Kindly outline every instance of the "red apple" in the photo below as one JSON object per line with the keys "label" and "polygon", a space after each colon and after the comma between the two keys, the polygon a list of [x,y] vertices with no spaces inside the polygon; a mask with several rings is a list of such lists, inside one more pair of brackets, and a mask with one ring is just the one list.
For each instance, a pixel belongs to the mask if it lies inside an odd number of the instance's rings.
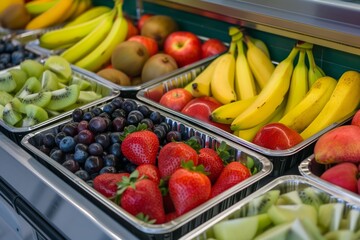
{"label": "red apple", "polygon": [[181,113],[195,118],[196,119],[200,120],[215,126],[228,132],[230,132],[230,125],[226,124],[217,123],[210,120],[210,116],[212,112],[212,111],[221,106],[222,106],[222,104],[214,98],[207,96],[203,96],[205,97],[200,97],[192,99],[182,110]]}
{"label": "red apple", "polygon": [[192,94],[183,88],[175,88],[165,93],[161,98],[159,102],[160,104],[169,108],[176,111],[181,111],[188,102],[193,98]]}
{"label": "red apple", "polygon": [[127,18],[126,18],[128,25],[128,29],[126,39],[132,38],[131,37],[139,34],[139,30],[136,27],[131,19]]}
{"label": "red apple", "polygon": [[149,55],[152,56],[158,53],[158,46],[156,41],[152,38],[140,35],[136,35],[129,38],[128,41],[135,41],[140,43],[144,45],[148,51]]}
{"label": "red apple", "polygon": [[202,45],[202,58],[206,58],[215,55],[220,54],[226,51],[227,50],[227,46],[221,41],[218,39],[213,38],[206,40]]}
{"label": "red apple", "polygon": [[360,127],[360,110],[357,110],[357,111],[353,117],[352,122],[351,120],[351,125],[355,125]]}
{"label": "red apple", "polygon": [[322,179],[328,182],[329,182],[346,189],[352,192],[357,193],[358,184],[357,181],[358,168],[356,164],[347,162],[343,162],[333,166],[325,171],[320,177]]}
{"label": "red apple", "polygon": [[183,67],[184,66],[195,62],[201,59],[201,41],[194,33],[186,31],[177,31],[172,33],[165,39],[164,46],[164,52],[172,56],[177,62],[179,67]]}
{"label": "red apple", "polygon": [[140,32],[141,30],[141,29],[143,26],[146,20],[152,16],[154,15],[152,14],[144,14],[139,18],[138,22],[137,27],[139,30]]}
{"label": "red apple", "polygon": [[303,138],[294,130],[281,123],[269,123],[262,127],[257,133],[254,138],[252,142],[262,147],[274,150],[282,150],[290,148],[303,141]]}

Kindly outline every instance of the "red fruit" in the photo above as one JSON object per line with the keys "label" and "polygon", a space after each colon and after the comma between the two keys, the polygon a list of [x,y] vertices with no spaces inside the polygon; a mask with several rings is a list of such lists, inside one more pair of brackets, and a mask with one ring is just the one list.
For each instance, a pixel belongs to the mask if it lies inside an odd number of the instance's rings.
{"label": "red fruit", "polygon": [[147,130],[143,130],[141,131],[133,132],[127,135],[126,136],[121,145],[121,149],[122,153],[128,160],[137,165],[146,164],[146,163],[151,164],[155,164],[158,151],[159,147],[159,142],[158,138],[154,132]]}
{"label": "red fruit", "polygon": [[187,163],[191,166],[186,166],[191,169],[184,168],[180,168],[175,171],[171,176],[169,180],[169,190],[171,198],[173,201],[177,215],[181,215],[193,209],[208,200],[210,195],[211,189],[211,184],[209,179],[203,172],[199,172],[199,170],[193,166],[193,164],[191,161]]}
{"label": "red fruit", "polygon": [[131,37],[139,34],[139,30],[138,29],[130,19],[126,18],[128,25],[128,29],[126,39],[132,38]]}
{"label": "red fruit", "polygon": [[198,162],[199,166],[201,163],[204,167],[204,171],[208,173],[208,177],[212,183],[214,183],[225,167],[221,158],[216,151],[210,148],[201,148],[199,152],[199,157]]}
{"label": "red fruit", "polygon": [[184,114],[195,118],[196,119],[200,120],[215,126],[228,132],[230,132],[230,125],[228,124],[223,124],[211,121],[210,118],[212,111],[221,106],[223,105],[215,99],[215,98],[207,96],[203,96],[205,97],[201,97],[195,98],[188,102],[180,112]]}
{"label": "red fruit", "polygon": [[193,98],[192,94],[183,88],[175,88],[163,94],[159,102],[160,104],[169,108],[173,110],[178,111],[180,112],[189,101]]}
{"label": "red fruit", "polygon": [[288,149],[294,146],[303,141],[303,139],[299,133],[283,124],[275,122],[276,123],[271,123],[267,124],[260,129],[255,136],[252,142],[257,145],[266,148],[274,150],[281,150]]}
{"label": "red fruit", "polygon": [[139,19],[137,26],[140,31],[141,31],[142,26],[143,26],[147,19],[151,17],[152,16],[154,15],[152,14],[143,14]]}
{"label": "red fruit", "polygon": [[158,167],[162,178],[166,178],[173,174],[177,169],[181,167],[181,161],[188,161],[192,160],[195,166],[198,164],[198,155],[196,151],[190,146],[183,142],[171,142],[163,146],[159,152],[158,159]]}
{"label": "red fruit", "polygon": [[351,122],[351,125],[355,125],[360,127],[360,110],[357,110],[354,115]]}
{"label": "red fruit", "polygon": [[117,184],[118,183],[122,181],[124,176],[127,177],[131,174],[128,173],[104,173],[95,177],[93,183],[94,189],[101,193],[103,195],[108,198],[111,198],[115,196],[118,187]]}
{"label": "red fruit", "polygon": [[128,41],[135,41],[140,43],[144,45],[146,48],[149,54],[149,56],[152,56],[158,53],[158,46],[156,41],[152,38],[140,35],[136,35],[129,38]]}
{"label": "red fruit", "polygon": [[338,186],[346,189],[355,193],[359,192],[358,191],[358,185],[357,181],[358,167],[353,163],[348,162],[344,162],[333,166],[325,171],[320,177],[322,179]]}
{"label": "red fruit", "polygon": [[145,176],[149,179],[153,181],[157,184],[161,183],[160,182],[160,173],[158,169],[155,165],[151,164],[141,164],[143,165],[139,165],[136,169],[139,173],[139,177]]}
{"label": "red fruit", "polygon": [[138,179],[138,172],[134,171],[127,180],[123,181],[117,196],[117,203],[125,210],[131,214],[141,219],[146,221],[151,220],[155,220],[155,224],[160,224],[165,222],[165,214],[163,206],[162,196],[157,184],[153,181],[145,178]]}
{"label": "red fruit", "polygon": [[175,212],[171,212],[166,214],[166,218],[165,222],[168,222],[173,220],[177,218],[178,216],[178,214],[174,211]]}
{"label": "red fruit", "polygon": [[211,198],[214,197],[237,184],[250,177],[251,175],[250,171],[246,166],[239,162],[234,161],[225,166],[225,167],[221,173],[217,180],[213,186],[211,192]]}
{"label": "red fruit", "polygon": [[212,38],[205,41],[202,45],[202,58],[206,58],[217,54],[220,54],[226,51],[227,49],[226,45],[218,39],[216,39]]}

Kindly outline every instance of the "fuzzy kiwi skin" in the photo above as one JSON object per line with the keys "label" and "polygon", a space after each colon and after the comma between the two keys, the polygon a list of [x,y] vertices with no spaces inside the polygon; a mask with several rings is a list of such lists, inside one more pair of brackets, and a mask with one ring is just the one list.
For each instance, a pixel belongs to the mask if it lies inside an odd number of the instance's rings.
{"label": "fuzzy kiwi skin", "polygon": [[142,77],[142,82],[146,82],[156,78],[162,76],[175,70],[178,68],[177,64],[174,58],[171,56],[167,54],[162,53],[158,53],[149,58],[146,62],[142,70],[141,79]]}
{"label": "fuzzy kiwi skin", "polygon": [[129,77],[123,72],[119,70],[112,68],[105,68],[96,73],[102,77],[118,85],[123,86],[129,86],[131,85],[131,81]]}

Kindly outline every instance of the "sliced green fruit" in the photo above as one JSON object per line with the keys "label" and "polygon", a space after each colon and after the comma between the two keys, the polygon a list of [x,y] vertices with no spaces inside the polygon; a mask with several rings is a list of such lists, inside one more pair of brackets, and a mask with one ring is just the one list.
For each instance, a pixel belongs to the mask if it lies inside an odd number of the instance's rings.
{"label": "sliced green fruit", "polygon": [[227,220],[220,222],[213,226],[213,231],[216,239],[221,240],[232,240],[230,239],[239,240],[250,240],[254,238],[258,234],[264,231],[267,227],[271,225],[271,221],[266,213],[254,216],[239,218]]}
{"label": "sliced green fruit", "polygon": [[4,122],[12,126],[13,126],[17,123],[22,119],[22,114],[14,110],[13,106],[11,102],[9,102],[4,106],[3,113],[3,118]]}
{"label": "sliced green fruit", "polygon": [[41,107],[31,104],[30,104],[26,106],[26,116],[23,120],[22,125],[22,127],[28,127],[33,126],[47,120],[48,119],[48,115],[46,111]]}
{"label": "sliced green fruit", "polygon": [[67,87],[53,91],[50,93],[52,94],[51,99],[46,108],[50,110],[56,110],[54,111],[62,110],[67,107],[73,104],[77,101],[78,98],[80,93],[79,86],[74,84]]}
{"label": "sliced green fruit", "polygon": [[90,82],[87,81],[79,77],[75,76],[73,76],[70,84],[75,84],[79,85],[80,90],[82,91],[89,90],[89,89],[91,86]]}
{"label": "sliced green fruit", "polygon": [[343,203],[327,203],[329,204],[324,204],[319,207],[318,212],[318,219],[319,225],[325,232],[330,231],[335,231],[339,229],[340,227],[341,219],[343,218],[344,208],[345,207]]}
{"label": "sliced green fruit", "polygon": [[0,119],[3,119],[3,114],[4,106],[2,105],[0,105]]}
{"label": "sliced green fruit", "polygon": [[58,78],[56,74],[49,70],[45,70],[42,75],[41,82],[41,86],[43,91],[51,91],[59,89],[58,82]]}
{"label": "sliced green fruit", "polygon": [[347,215],[346,222],[346,229],[353,231],[355,231],[359,229],[360,227],[360,210],[356,209],[350,209],[350,210]]}
{"label": "sliced green fruit", "polygon": [[10,94],[4,91],[0,91],[0,104],[4,106],[10,101],[13,99],[13,96]]}
{"label": "sliced green fruit", "polygon": [[40,79],[45,69],[43,65],[37,61],[36,60],[28,59],[23,61],[20,64],[20,69],[26,72],[27,76],[30,77],[35,77],[38,79]]}
{"label": "sliced green fruit", "polygon": [[63,83],[67,83],[70,79],[72,75],[72,70],[69,62],[64,58],[60,56],[54,55],[52,56],[51,56],[47,59],[46,60],[44,64],[45,67],[50,70],[57,74],[60,78],[59,77],[59,81]]}
{"label": "sliced green fruit", "polygon": [[[307,232],[309,234],[313,237],[312,238],[311,240],[322,240],[324,239],[320,230],[317,226],[318,225],[313,224],[311,221],[307,221],[307,219],[299,219],[302,225]],[[294,229],[294,226],[293,227]]]}
{"label": "sliced green fruit", "polygon": [[280,191],[278,190],[273,190],[269,191],[263,195],[256,198],[249,202],[249,204],[247,206],[247,216],[253,216],[259,214],[266,213],[269,208],[277,201],[280,195]]}
{"label": "sliced green fruit", "polygon": [[324,202],[320,199],[319,194],[315,189],[311,187],[307,187],[300,191],[299,192],[299,196],[302,202],[302,203],[311,205],[315,207],[317,210],[323,203]]}
{"label": "sliced green fruit", "polygon": [[306,219],[314,224],[317,224],[317,211],[314,206],[304,204],[300,204],[298,205],[273,205],[269,208],[268,213],[269,216],[274,224],[279,225],[287,222],[291,222],[297,218],[304,219]]}
{"label": "sliced green fruit", "polygon": [[295,219],[292,224],[291,231],[289,231],[289,236],[288,234],[287,239],[292,240],[323,240],[323,238],[320,233],[319,230],[314,234],[313,232],[308,230],[304,225],[303,223],[306,222],[306,221],[298,219]]}
{"label": "sliced green fruit", "polygon": [[31,77],[27,79],[23,86],[15,95],[15,97],[19,97],[22,98],[30,94],[32,94],[40,91],[41,89],[41,84],[37,78],[35,77]]}
{"label": "sliced green fruit", "polygon": [[275,226],[265,231],[261,234],[254,238],[254,240],[288,240],[287,236],[291,230],[292,226],[292,222],[288,223],[286,223]]}
{"label": "sliced green fruit", "polygon": [[13,92],[18,92],[22,87],[28,78],[28,77],[26,72],[20,69],[15,68],[13,69],[8,70],[12,75],[14,80],[15,80],[17,86],[16,87]]}
{"label": "sliced green fruit", "polygon": [[44,107],[50,102],[52,94],[50,93],[52,92],[44,92],[42,91],[40,92],[27,95],[22,98],[19,97],[20,102],[26,105],[27,104],[32,104],[36,105],[40,107]]}
{"label": "sliced green fruit", "polygon": [[69,106],[64,108],[63,110],[66,111],[72,110],[79,107],[97,100],[101,98],[102,96],[102,95],[97,93],[93,91],[80,91],[79,96],[75,103]]}
{"label": "sliced green fruit", "polygon": [[15,97],[16,98],[14,98],[8,103],[12,103],[11,104],[14,110],[20,113],[26,113],[25,107],[26,105],[22,103],[19,99]]}
{"label": "sliced green fruit", "polygon": [[327,240],[355,240],[356,238],[355,234],[352,231],[348,230],[339,230],[335,231],[331,231],[325,234],[324,237]]}
{"label": "sliced green fruit", "polygon": [[277,204],[284,204],[282,205],[291,204],[302,204],[302,200],[300,199],[299,194],[297,190],[293,190],[295,191],[286,192],[288,193],[281,194],[278,200]]}
{"label": "sliced green fruit", "polygon": [[10,93],[11,92],[15,90],[17,86],[16,81],[15,81],[13,76],[9,71],[5,71],[1,73],[0,74],[0,90],[3,91]]}

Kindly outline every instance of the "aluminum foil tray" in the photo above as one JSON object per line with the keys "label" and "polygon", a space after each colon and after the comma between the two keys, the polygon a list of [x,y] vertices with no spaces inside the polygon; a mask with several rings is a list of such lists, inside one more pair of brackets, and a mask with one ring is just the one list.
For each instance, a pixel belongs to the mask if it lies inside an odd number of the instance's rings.
{"label": "aluminum foil tray", "polygon": [[213,59],[209,59],[202,64],[190,67],[176,76],[168,78],[153,85],[140,90],[137,94],[136,97],[141,101],[179,117],[192,122],[197,125],[222,136],[228,139],[257,152],[267,157],[273,163],[274,169],[271,175],[275,177],[283,175],[286,171],[300,163],[304,159],[312,154],[316,140],[324,133],[337,126],[344,124],[347,120],[332,125],[295,146],[285,150],[273,150],[261,147],[238,137],[233,134],[212,125],[188,116],[179,112],[175,111],[160,104],[159,101],[162,95],[169,90],[180,87],[184,87],[193,80],[210,64]]}
{"label": "aluminum foil tray", "polygon": [[[62,120],[67,117],[71,115],[72,110],[62,113],[57,116],[52,117],[47,120],[35,125],[28,127],[17,127],[11,126],[7,124],[0,118],[0,131],[5,134],[5,135],[16,143],[20,144],[22,138],[28,133],[35,130],[48,125]],[[97,79],[94,79],[90,76],[84,71],[82,69],[75,66],[71,66],[73,71],[73,75],[81,78],[90,82],[91,84],[91,89],[96,92],[101,94],[103,97],[97,100],[83,106],[80,108],[87,108],[91,106],[97,105],[110,100],[116,97],[120,94],[119,91],[110,87],[104,82]],[[40,62],[46,61],[45,59],[41,59]],[[20,66],[16,66],[12,68],[20,68]],[[2,70],[7,71],[8,70]]]}
{"label": "aluminum foil tray", "polygon": [[321,174],[326,170],[332,166],[333,165],[330,165],[320,164],[316,162],[313,153],[312,155],[305,159],[301,162],[298,168],[301,175],[326,187],[342,194],[343,195],[348,195],[354,198],[356,198],[360,199],[360,195],[335,185],[320,178]]}
{"label": "aluminum foil tray", "polygon": [[240,217],[245,216],[246,212],[246,205],[252,200],[257,197],[262,195],[271,190],[280,190],[280,194],[290,192],[294,190],[301,190],[307,187],[312,187],[319,191],[321,195],[320,196],[323,202],[341,202],[345,203],[345,211],[354,208],[358,209],[360,212],[360,198],[355,198],[352,196],[345,194],[345,195],[333,189],[329,188],[302,176],[294,175],[288,175],[286,176],[282,176],[274,180],[266,185],[262,187],[252,194],[235,204],[231,207],[216,216],[189,233],[182,237],[181,240],[187,240],[191,239],[196,240],[202,240],[208,238],[207,234],[207,230],[208,230],[217,223],[221,221],[230,217]]}
{"label": "aluminum foil tray", "polygon": [[[120,207],[100,194],[84,181],[42,152],[38,148],[43,135],[50,132],[55,133],[60,129],[63,124],[67,123],[70,119],[46,127],[28,134],[23,138],[21,144],[40,162],[78,191],[92,201],[99,207],[140,239],[177,239],[198,226],[234,204],[259,188],[259,181],[271,173],[272,167],[271,161],[259,154],[205,130],[201,130],[189,123],[171,115],[148,106],[153,111],[157,111],[164,117],[166,122],[171,126],[172,130],[176,130],[181,132],[189,137],[195,135],[201,137],[204,141],[204,146],[212,148],[218,143],[225,141],[233,152],[235,161],[246,161],[247,158],[252,158],[259,171],[247,179],[185,214],[169,222],[162,224],[151,224],[143,222],[125,211]],[[138,102],[136,101],[138,105],[147,105]]]}

